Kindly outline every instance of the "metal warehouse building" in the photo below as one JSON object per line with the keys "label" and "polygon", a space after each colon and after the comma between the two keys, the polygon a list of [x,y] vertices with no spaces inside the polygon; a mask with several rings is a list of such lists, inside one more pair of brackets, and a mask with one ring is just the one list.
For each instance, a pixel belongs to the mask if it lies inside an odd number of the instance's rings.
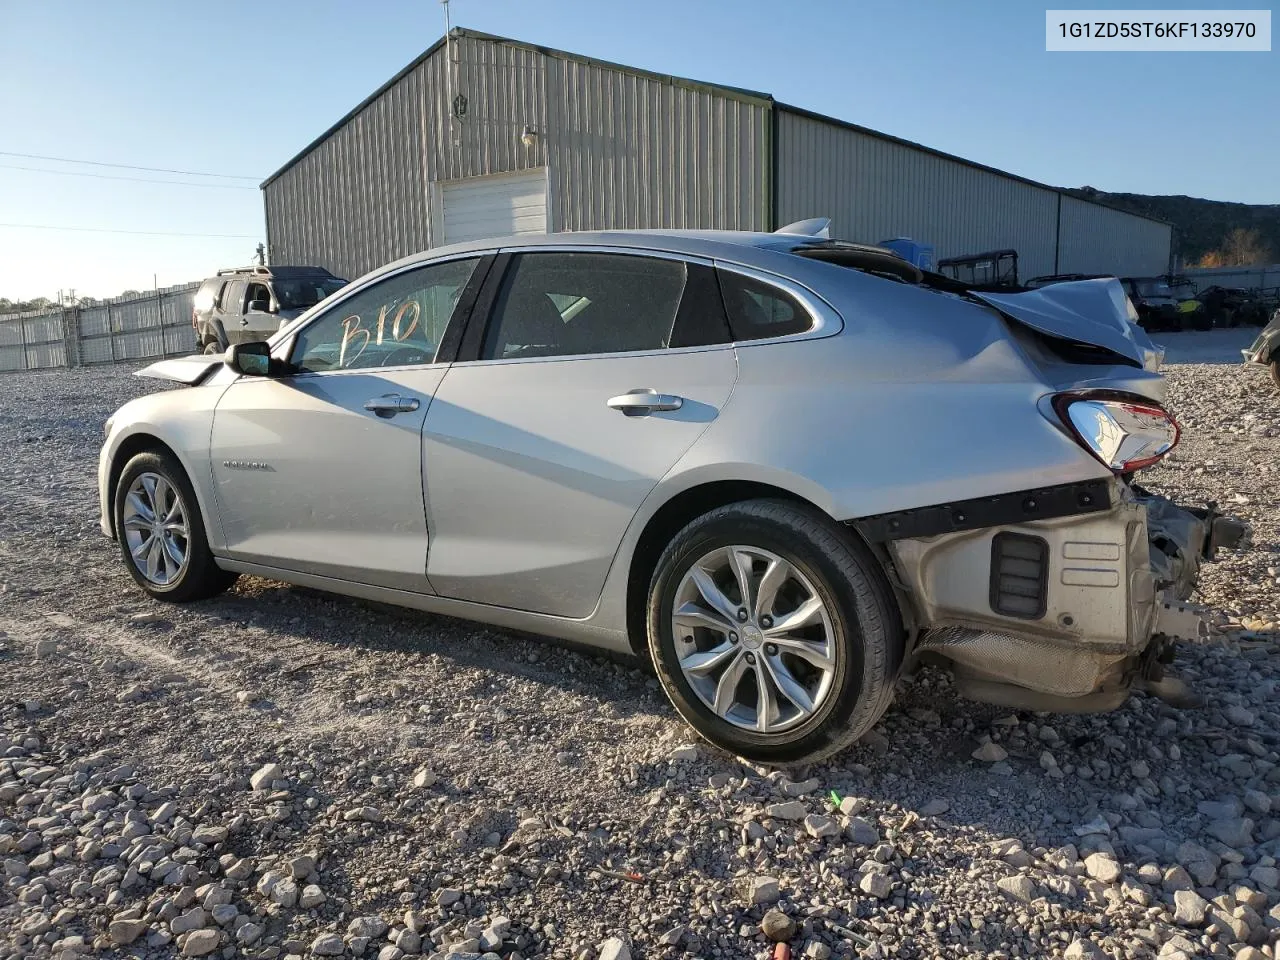
{"label": "metal warehouse building", "polygon": [[1168,270],[1172,242],[1170,225],[1071,197],[1051,187],[887,135],[781,103],[766,94],[667,76],[467,30],[455,28],[263,183],[269,251],[272,262],[318,264],[350,279],[401,256],[446,243],[526,232],[660,227],[766,230],[809,217],[830,216],[833,237],[872,242],[903,236],[934,244],[939,258],[1005,248],[1018,250],[1022,277],[1065,272],[1153,275]]}

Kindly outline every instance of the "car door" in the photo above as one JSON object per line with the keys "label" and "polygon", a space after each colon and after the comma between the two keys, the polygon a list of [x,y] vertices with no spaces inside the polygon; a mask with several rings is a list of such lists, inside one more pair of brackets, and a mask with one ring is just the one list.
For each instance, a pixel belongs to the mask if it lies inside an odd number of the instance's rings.
{"label": "car door", "polygon": [[736,382],[736,361],[727,336],[693,333],[708,319],[724,319],[711,265],[636,250],[516,252],[500,280],[494,275],[481,298],[487,318],[473,315],[459,358],[444,377],[424,425],[428,509],[432,530],[427,572],[433,588],[441,596],[567,617],[586,617],[594,608],[622,536],[646,495],[714,420]]}
{"label": "car door", "polygon": [[469,284],[480,285],[482,258],[471,256],[412,267],[359,289],[319,314],[284,345],[291,373],[272,377],[243,377],[226,389],[215,412],[211,441],[212,478],[228,557],[290,570],[429,593],[425,573],[428,537],[423,497],[421,427],[448,364],[435,359],[450,318],[460,323],[467,309]]}
{"label": "car door", "polygon": [[280,317],[272,311],[271,292],[265,283],[258,281],[252,281],[248,283],[244,312],[239,322],[241,331],[246,342],[262,341],[268,339],[279,330],[281,323]]}
{"label": "car door", "polygon": [[247,285],[244,279],[235,279],[227,282],[223,289],[214,313],[215,319],[224,332],[227,343],[235,343],[246,342],[241,325]]}

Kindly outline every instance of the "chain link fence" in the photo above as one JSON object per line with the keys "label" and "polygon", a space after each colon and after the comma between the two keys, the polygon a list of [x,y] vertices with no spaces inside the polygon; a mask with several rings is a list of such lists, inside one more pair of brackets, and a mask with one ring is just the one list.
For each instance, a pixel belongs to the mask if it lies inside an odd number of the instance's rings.
{"label": "chain link fence", "polygon": [[131,298],[117,298],[87,306],[68,306],[45,311],[0,316],[0,372],[120,362],[195,353],[200,349],[191,322],[192,304],[199,282],[169,287]]}

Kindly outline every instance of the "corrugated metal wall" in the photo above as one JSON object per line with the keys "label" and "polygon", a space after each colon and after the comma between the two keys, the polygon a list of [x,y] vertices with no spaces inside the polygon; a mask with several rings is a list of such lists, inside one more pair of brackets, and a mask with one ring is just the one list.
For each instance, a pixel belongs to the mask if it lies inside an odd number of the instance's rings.
{"label": "corrugated metal wall", "polygon": [[[769,102],[627,72],[596,63],[552,55],[520,45],[462,35],[453,44],[451,76],[446,70],[451,54],[443,48],[424,60],[264,189],[271,258],[275,263],[315,263],[349,278],[433,244],[431,183],[550,166],[550,230],[669,227],[767,229],[769,225]],[[468,101],[464,118],[451,121],[450,99],[460,94]],[[526,125],[538,132],[532,148],[520,142]]]}
{"label": "corrugated metal wall", "polygon": [[376,266],[429,246],[429,208],[424,145],[427,139],[423,118],[425,92],[424,71],[421,64],[301,159],[286,174],[271,182],[264,190],[270,257],[275,264],[318,264],[349,280]]}
{"label": "corrugated metal wall", "polygon": [[818,216],[832,217],[834,236],[873,243],[900,235],[935,244],[939,258],[1011,247],[1018,251],[1021,279],[1053,273],[1113,273],[1120,276],[1159,274],[1168,270],[1172,238],[1170,226],[1062,194],[1059,226],[1059,192],[852,129],[779,108],[778,220],[783,223]]}
{"label": "corrugated metal wall", "polygon": [[739,99],[582,62],[547,58],[550,114],[548,128],[554,221],[558,229],[658,228],[769,229],[769,107],[767,102]]}
{"label": "corrugated metal wall", "polygon": [[778,110],[778,220],[783,223],[819,216],[831,216],[833,237],[874,243],[903,235],[934,245],[939,258],[1006,248],[1018,250],[1020,276],[1054,273],[1054,235],[1057,212],[1057,193],[848,128],[782,109]]}
{"label": "corrugated metal wall", "polygon": [[1172,226],[1064,195],[1062,201],[1060,244],[1061,272],[1086,273],[1110,273],[1120,276],[1147,276],[1164,274],[1169,270],[1172,238]]}

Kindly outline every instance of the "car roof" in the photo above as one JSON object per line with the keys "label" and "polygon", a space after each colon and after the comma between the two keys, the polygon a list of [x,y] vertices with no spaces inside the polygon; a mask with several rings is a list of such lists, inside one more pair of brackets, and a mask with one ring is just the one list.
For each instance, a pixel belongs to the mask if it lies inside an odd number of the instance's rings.
{"label": "car roof", "polygon": [[311,265],[268,265],[223,269],[216,276],[208,278],[205,282],[222,279],[237,279],[251,277],[258,277],[266,280],[311,277],[336,277],[327,268]]}
{"label": "car roof", "polygon": [[710,259],[718,259],[768,270],[779,268],[779,255],[788,255],[799,247],[828,243],[824,238],[797,234],[718,230],[607,230],[520,235],[463,242],[437,247],[408,256],[378,269],[366,276],[370,277],[421,262],[430,262],[444,257],[503,249],[561,248],[565,247],[639,249]]}

